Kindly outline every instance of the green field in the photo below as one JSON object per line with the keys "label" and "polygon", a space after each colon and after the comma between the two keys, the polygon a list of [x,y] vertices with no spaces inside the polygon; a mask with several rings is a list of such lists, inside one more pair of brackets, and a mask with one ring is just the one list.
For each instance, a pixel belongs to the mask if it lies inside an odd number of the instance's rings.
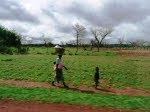
{"label": "green field", "polygon": [[[78,55],[74,55],[75,51],[74,49],[67,49],[65,54],[62,59],[69,70],[66,71],[64,70],[65,83],[77,86],[81,85],[92,86],[93,84],[93,76],[96,66],[100,67],[101,79],[107,82],[109,86],[120,88],[128,87],[142,89],[150,89],[150,57],[146,56],[122,56],[111,50],[101,50],[100,52],[90,51],[86,51],[80,50]],[[21,88],[6,86],[0,85],[0,99],[15,99],[37,100],[44,101],[69,103],[94,105],[120,108],[145,109],[150,109],[150,97],[143,97],[123,96],[103,94],[99,94],[93,93],[94,94],[82,93],[73,91],[69,90],[69,91],[61,89],[51,89],[51,90],[39,88],[34,88],[30,89],[26,88]],[[53,78],[54,73],[53,68],[53,63],[57,56],[53,55],[53,49],[49,49],[49,54],[46,53],[46,48],[30,48],[29,54],[23,55],[0,55],[0,79],[5,79],[26,80],[38,82],[50,82]],[[45,96],[35,95],[35,93],[44,94],[45,92],[50,94],[45,94]],[[68,94],[69,99],[65,100],[63,94]],[[107,85],[101,82],[101,86],[105,87]],[[24,97],[21,92],[25,92],[26,95]],[[58,99],[54,99],[55,93]],[[86,100],[87,97],[92,98],[86,101]],[[58,93],[63,93],[59,97]],[[116,103],[113,99],[117,99]],[[83,100],[78,100],[81,98]],[[18,91],[18,94],[15,93]],[[146,103],[143,102],[148,102]]]}
{"label": "green field", "polygon": [[[143,88],[150,89],[150,74],[150,57],[138,56],[135,57],[123,56],[118,55],[112,51],[109,51],[110,56],[106,51],[102,51],[96,54],[100,56],[74,55],[65,55],[63,56],[63,60],[66,66],[68,67],[68,71],[63,70],[65,71],[64,72],[65,81],[74,85],[86,85],[91,86],[93,81],[92,79],[94,72],[96,66],[100,67],[101,77],[103,80],[107,80],[113,87],[126,87],[139,88]],[[54,74],[53,67],[53,60],[54,62],[57,56],[56,55],[38,54],[31,54],[31,53],[27,55],[0,55],[0,78],[5,79],[27,80],[43,82],[47,81],[47,82],[52,80]],[[83,54],[88,51],[83,52]]]}

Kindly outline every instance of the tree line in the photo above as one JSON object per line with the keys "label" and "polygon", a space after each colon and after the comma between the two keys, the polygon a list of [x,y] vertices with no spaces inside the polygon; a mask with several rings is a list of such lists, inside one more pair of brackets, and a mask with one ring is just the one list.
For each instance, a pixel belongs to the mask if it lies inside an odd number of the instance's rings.
{"label": "tree line", "polygon": [[[90,29],[89,32],[93,38],[92,39],[84,38],[86,35],[87,30],[83,25],[76,23],[76,24],[72,26],[72,28],[74,31],[75,40],[71,40],[67,42],[61,42],[61,45],[71,47],[76,47],[76,54],[78,51],[79,47],[84,47],[82,48],[86,49],[86,47],[90,47],[90,50],[94,49],[92,48],[97,48],[97,51],[99,51],[101,46],[102,47],[111,48],[115,47],[124,48],[135,48],[139,47],[148,48],[150,47],[150,43],[146,42],[143,40],[134,40],[126,41],[124,38],[124,37],[117,38],[118,43],[116,44],[108,44],[106,40],[106,37],[111,36],[111,34],[114,30],[112,28],[104,27],[95,27]],[[55,46],[55,45],[51,40],[50,38],[47,38],[43,35],[42,34],[41,40],[43,40],[43,43],[39,44],[34,44],[31,42],[29,42],[24,45],[21,44],[21,42],[25,37],[19,34],[14,31],[9,30],[6,28],[2,26],[0,26],[0,53],[8,53],[12,54],[11,46],[12,47],[14,47],[18,50],[15,52],[20,53],[27,53],[28,49],[27,47],[34,47],[32,46],[39,47],[46,47],[48,53],[48,48],[51,47]],[[89,43],[86,43],[82,40],[88,40],[88,42]],[[30,41],[32,41],[31,39]]]}
{"label": "tree line", "polygon": [[101,50],[100,49],[100,47],[106,47],[111,48],[111,47],[128,48],[142,48],[146,49],[150,48],[150,42],[145,41],[142,39],[138,39],[126,40],[124,39],[126,38],[122,37],[117,38],[116,36],[117,42],[117,44],[108,44],[106,40],[106,37],[110,36],[111,38],[111,33],[115,30],[109,27],[95,27],[90,29],[90,34],[91,34],[93,38],[91,39],[90,40],[88,44],[81,43],[81,40],[84,39],[85,34],[86,32],[86,28],[84,26],[77,23],[76,24],[72,26],[74,30],[75,34],[76,40],[73,40],[67,43],[68,44],[70,45],[71,44],[77,47],[76,53],[77,52],[78,52],[79,45],[84,47],[85,46],[91,46],[91,51],[93,47],[97,47],[97,51]]}
{"label": "tree line", "polygon": [[[0,53],[5,54],[5,53],[8,54],[13,54],[13,51],[19,53],[23,53],[27,52],[27,49],[23,48],[22,49],[21,40],[21,35],[20,35],[14,31],[9,30],[2,26],[0,26]],[[17,49],[16,51],[10,48],[13,47]]]}

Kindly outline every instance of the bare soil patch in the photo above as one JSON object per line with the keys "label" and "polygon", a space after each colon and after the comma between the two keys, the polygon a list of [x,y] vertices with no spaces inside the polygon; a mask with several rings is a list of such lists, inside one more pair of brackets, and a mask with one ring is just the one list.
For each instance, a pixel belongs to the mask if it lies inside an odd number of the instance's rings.
{"label": "bare soil patch", "polygon": [[121,50],[117,52],[122,55],[133,56],[150,56],[150,50]]}
{"label": "bare soil patch", "polygon": [[[100,87],[96,89],[94,87],[82,86],[77,86],[69,85],[69,88],[64,88],[70,90],[83,92],[90,93],[101,93],[116,94],[128,95],[135,96],[150,96],[150,90],[142,89],[136,89],[127,87],[122,89],[118,88],[112,88],[110,87],[106,88]],[[0,84],[4,84],[13,85],[20,87],[36,87],[51,88],[62,88],[64,87],[60,84],[55,85],[57,86],[51,86],[51,84],[47,82],[35,82],[20,80],[22,81],[16,80],[6,80],[0,79]],[[103,82],[105,82],[104,80]]]}
{"label": "bare soil patch", "polygon": [[1,101],[0,102],[0,112],[144,112],[144,110],[130,110],[109,108],[99,107],[82,106],[80,105],[71,105],[63,104],[47,103],[33,102],[17,101],[3,100]]}

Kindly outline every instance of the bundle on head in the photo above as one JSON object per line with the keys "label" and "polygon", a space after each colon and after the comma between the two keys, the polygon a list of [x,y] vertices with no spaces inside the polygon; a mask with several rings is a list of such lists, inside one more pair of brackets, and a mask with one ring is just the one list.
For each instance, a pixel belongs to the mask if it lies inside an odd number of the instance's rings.
{"label": "bundle on head", "polygon": [[64,48],[57,45],[53,48],[55,48],[55,53],[56,51],[57,55],[64,55],[62,54],[66,51],[65,50]]}

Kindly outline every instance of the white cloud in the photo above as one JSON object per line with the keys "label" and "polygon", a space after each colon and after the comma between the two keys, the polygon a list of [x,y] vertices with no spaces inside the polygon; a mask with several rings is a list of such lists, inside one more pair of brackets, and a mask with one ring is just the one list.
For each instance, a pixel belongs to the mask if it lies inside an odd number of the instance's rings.
{"label": "white cloud", "polygon": [[[127,39],[132,38],[142,38],[150,41],[149,35],[150,17],[150,2],[147,0],[13,0],[13,2],[10,0],[1,0],[4,2],[0,6],[0,24],[10,29],[13,29],[22,34],[37,38],[39,38],[43,33],[47,37],[52,38],[53,42],[67,41],[74,38],[72,31],[72,24],[79,23],[85,26],[87,29],[91,27],[98,26],[110,26],[114,27],[113,38],[122,36]],[[8,13],[8,15],[5,15],[4,11]]]}

